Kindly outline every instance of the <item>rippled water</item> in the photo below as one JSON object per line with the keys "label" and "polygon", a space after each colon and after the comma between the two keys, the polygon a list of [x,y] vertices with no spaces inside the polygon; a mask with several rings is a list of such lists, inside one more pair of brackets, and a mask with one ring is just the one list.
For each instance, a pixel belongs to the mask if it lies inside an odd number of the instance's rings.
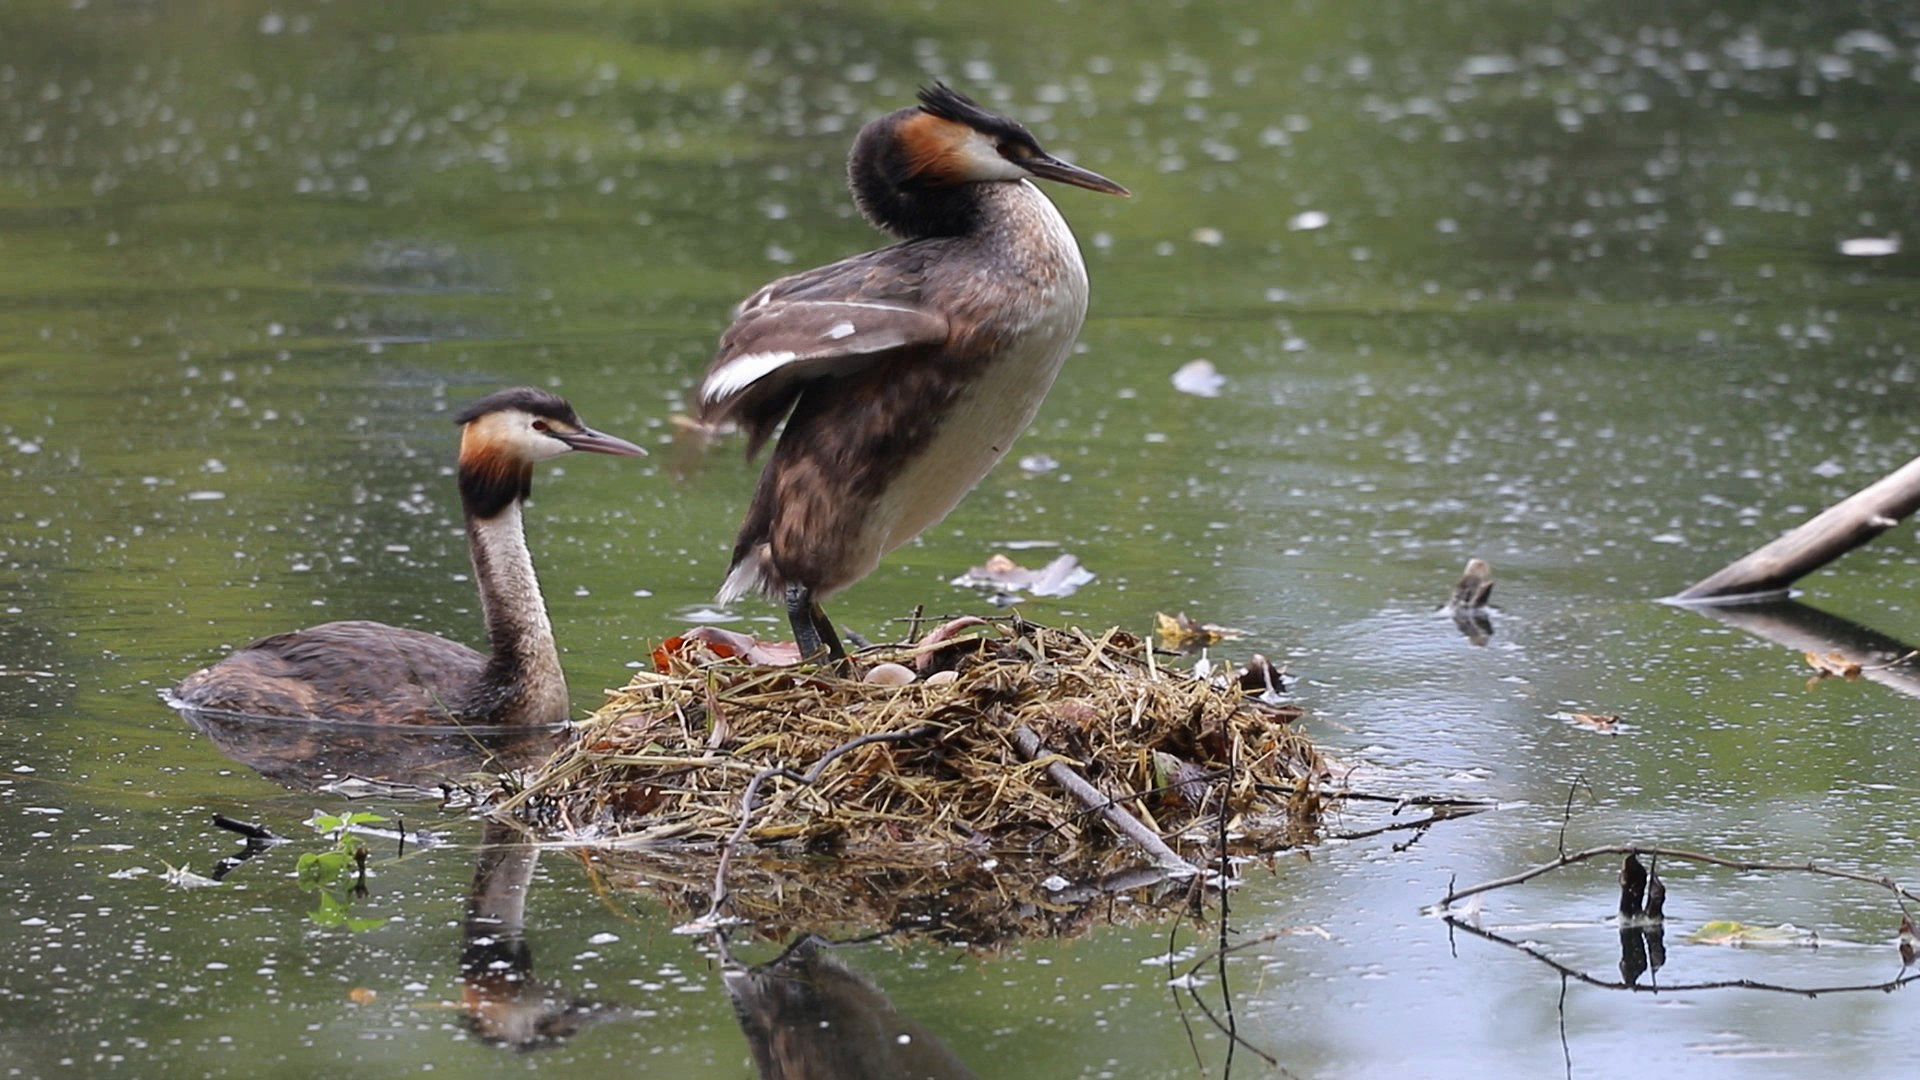
{"label": "rippled water", "polygon": [[[646,892],[609,892],[575,853],[543,852],[525,893],[530,969],[572,1036],[526,1055],[495,1046],[463,929],[482,831],[455,810],[366,802],[444,840],[399,856],[381,840],[358,932],[323,924],[294,864],[327,845],[299,823],[343,799],[282,789],[158,703],[154,690],[253,636],[327,618],[372,617],[473,641],[479,627],[450,480],[451,410],[496,386],[534,381],[570,395],[589,423],[655,447],[648,462],[570,461],[542,473],[529,525],[579,710],[710,603],[756,471],[726,445],[706,455],[675,443],[673,423],[734,301],[771,276],[873,245],[843,191],[839,164],[856,126],[940,76],[1027,120],[1048,147],[1130,186],[1131,201],[1053,193],[1083,241],[1096,295],[1080,348],[1018,452],[1057,467],[997,469],[951,518],[835,602],[841,624],[872,631],[912,609],[985,611],[948,579],[996,550],[1075,553],[1098,579],[1069,598],[1023,604],[1030,618],[1142,629],[1167,610],[1247,629],[1243,651],[1287,658],[1314,733],[1368,791],[1489,797],[1503,809],[1426,831],[1333,842],[1249,868],[1232,925],[1257,944],[1228,967],[1240,1033],[1296,1076],[1910,1076],[1918,1067],[1908,993],[1622,992],[1563,980],[1547,965],[1422,916],[1448,888],[1530,867],[1567,847],[1637,842],[1916,878],[1913,700],[1873,681],[1808,683],[1798,651],[1654,601],[1911,458],[1919,441],[1915,244],[1920,27],[1903,5],[1682,4],[896,5],[795,9],[504,3],[431,11],[347,1],[298,5],[17,5],[0,12],[0,292],[0,838],[4,838],[0,1060],[16,1075],[546,1073],[747,1076],[752,1066],[719,966]],[[1197,1069],[1164,959],[1209,949],[1214,928],[1153,923],[980,954],[909,941],[834,954],[978,1076],[1184,1076],[1223,1068],[1226,1041],[1200,1022]],[[1671,865],[1665,985],[1743,978],[1807,988],[1897,979],[1896,908],[1871,885]],[[1601,979],[1618,979],[1612,869],[1593,864],[1489,897],[1481,921]],[[1899,530],[1804,582],[1808,603],[1919,643],[1911,531]],[[300,842],[239,866],[215,889],[166,884],[170,867],[204,873],[239,844],[210,813],[266,822]],[[1493,637],[1476,647],[1438,610],[1470,556],[1495,566]],[[1714,918],[1817,929],[1825,947],[1729,949],[1681,940]],[[1204,358],[1225,378],[1217,398],[1176,391],[1173,373]],[[1565,711],[1619,714],[1618,736],[1554,718]],[[775,611],[739,604],[736,626],[776,630]]]}

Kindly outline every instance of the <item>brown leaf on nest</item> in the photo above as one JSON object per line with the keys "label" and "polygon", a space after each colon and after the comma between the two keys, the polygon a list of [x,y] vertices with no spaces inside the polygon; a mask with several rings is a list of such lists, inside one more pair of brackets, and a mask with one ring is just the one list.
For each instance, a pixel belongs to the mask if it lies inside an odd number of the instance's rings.
{"label": "brown leaf on nest", "polygon": [[1183,612],[1173,616],[1157,612],[1155,617],[1157,634],[1163,647],[1171,651],[1186,652],[1243,637],[1244,631],[1209,623],[1201,623]]}
{"label": "brown leaf on nest", "polygon": [[1803,655],[1808,664],[1813,667],[1815,674],[1807,681],[1807,688],[1811,689],[1824,679],[1837,677],[1852,680],[1859,679],[1863,666],[1838,651],[1832,651],[1822,656],[1808,649]]}
{"label": "brown leaf on nest", "polygon": [[655,671],[664,673],[673,669],[677,660],[681,665],[730,660],[769,666],[793,666],[800,662],[798,645],[793,642],[763,642],[749,635],[711,626],[701,626],[665,640],[651,653]]}

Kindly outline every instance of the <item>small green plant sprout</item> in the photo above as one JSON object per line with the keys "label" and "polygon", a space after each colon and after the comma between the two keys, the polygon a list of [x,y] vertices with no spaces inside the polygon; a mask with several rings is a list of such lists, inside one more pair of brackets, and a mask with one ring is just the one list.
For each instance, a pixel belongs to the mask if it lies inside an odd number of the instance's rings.
{"label": "small green plant sprout", "polygon": [[366,876],[369,853],[365,842],[350,832],[353,827],[385,822],[385,818],[376,814],[357,812],[341,815],[328,815],[316,811],[307,823],[323,835],[332,836],[336,843],[330,851],[302,853],[296,864],[296,880],[302,891],[316,893],[318,907],[308,914],[316,926],[329,929],[342,928],[359,933],[382,925],[387,920],[375,917],[356,917],[352,915],[352,903],[367,896]]}

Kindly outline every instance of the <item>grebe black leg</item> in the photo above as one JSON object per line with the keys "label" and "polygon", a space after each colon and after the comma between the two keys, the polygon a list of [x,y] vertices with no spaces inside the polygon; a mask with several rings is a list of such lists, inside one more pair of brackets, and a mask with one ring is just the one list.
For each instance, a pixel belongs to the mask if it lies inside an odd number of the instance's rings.
{"label": "grebe black leg", "polygon": [[835,629],[818,603],[811,600],[809,595],[809,604],[811,611],[811,616],[816,633],[827,649],[831,659],[845,667],[847,656],[845,649]]}
{"label": "grebe black leg", "polygon": [[802,585],[790,584],[786,589],[785,599],[790,625],[803,660],[818,660],[825,654],[825,659],[836,662],[845,661],[846,653],[834,629],[817,602],[813,600],[810,589]]}

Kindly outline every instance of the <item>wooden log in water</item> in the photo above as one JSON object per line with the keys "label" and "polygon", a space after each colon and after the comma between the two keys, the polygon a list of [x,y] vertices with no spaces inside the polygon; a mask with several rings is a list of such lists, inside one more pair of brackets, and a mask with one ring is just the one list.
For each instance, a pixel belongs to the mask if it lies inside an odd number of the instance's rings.
{"label": "wooden log in water", "polygon": [[1697,608],[1702,614],[1789,649],[1859,666],[1860,677],[1920,700],[1920,664],[1909,660],[1915,651],[1911,645],[1843,617],[1789,599],[1737,605],[1702,605]]}
{"label": "wooden log in water", "polygon": [[1784,535],[1745,556],[1669,599],[1673,602],[1689,604],[1735,603],[1784,596],[1794,581],[1875,538],[1920,508],[1920,457],[1833,506]]}

